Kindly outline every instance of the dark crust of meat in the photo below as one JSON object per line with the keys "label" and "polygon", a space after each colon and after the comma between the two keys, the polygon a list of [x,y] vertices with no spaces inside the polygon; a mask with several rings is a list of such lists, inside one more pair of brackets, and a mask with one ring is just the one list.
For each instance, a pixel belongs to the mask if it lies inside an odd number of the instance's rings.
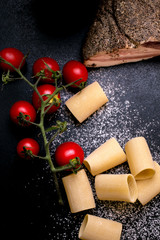
{"label": "dark crust of meat", "polygon": [[96,17],[88,32],[83,48],[83,54],[84,60],[86,60],[100,52],[105,52],[106,54],[122,49],[131,48],[135,48],[142,44],[149,42],[160,42],[160,0],[100,0],[100,4],[97,13]]}
{"label": "dark crust of meat", "polygon": [[148,42],[148,39],[152,38],[156,41],[160,41],[160,0],[137,0],[133,1],[129,0],[121,1],[118,0],[113,2],[117,3],[114,5],[115,9],[115,17],[117,20],[118,25],[122,33],[123,33],[127,36],[132,40],[138,44],[140,44],[144,42]]}

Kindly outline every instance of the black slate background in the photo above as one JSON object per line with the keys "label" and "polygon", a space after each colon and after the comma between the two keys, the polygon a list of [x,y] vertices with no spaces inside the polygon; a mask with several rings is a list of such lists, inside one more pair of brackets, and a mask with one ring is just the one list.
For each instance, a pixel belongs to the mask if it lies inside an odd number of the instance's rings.
{"label": "black slate background", "polygon": [[[41,143],[41,139],[38,134],[38,130],[33,128],[23,130],[16,127],[9,120],[9,109],[15,101],[22,100],[31,101],[32,90],[21,80],[4,86],[0,94],[0,106],[1,110],[0,127],[1,138],[0,143],[0,173],[1,207],[0,211],[1,221],[0,239],[18,239],[43,240],[62,239],[73,240],[78,239],[78,231],[85,214],[89,213],[119,221],[123,224],[122,239],[135,239],[158,240],[160,236],[160,195],[143,207],[138,201],[134,204],[115,202],[100,202],[96,197],[94,187],[94,178],[87,172],[94,194],[96,202],[96,209],[76,214],[70,213],[66,197],[62,186],[61,186],[65,204],[62,208],[58,207],[54,184],[47,164],[41,161],[22,161],[16,157],[16,144],[22,137],[34,137]],[[115,136],[123,148],[126,141],[133,137],[142,135],[146,138],[155,161],[159,162],[160,150],[159,120],[160,116],[159,106],[160,92],[160,57],[145,61],[116,66],[108,68],[89,69],[88,83],[96,81],[100,83],[110,100],[108,104],[102,108],[82,124],[78,123],[63,104],[59,110],[54,116],[47,119],[46,126],[58,119],[67,120],[69,124],[68,131],[56,139],[51,148],[54,158],[54,151],[57,145],[64,141],[71,140],[75,141],[82,145],[86,156],[102,143],[111,137]],[[82,61],[81,49],[86,33],[94,15],[98,1],[62,1],[15,0],[1,0],[0,5],[0,49],[7,47],[16,47],[24,53],[31,51],[23,72],[29,79],[32,74],[32,65],[37,58],[44,56],[50,56],[57,60],[61,69],[66,62],[72,59]],[[114,173],[129,172],[127,163],[108,172]],[[65,101],[69,96],[74,95],[73,91],[62,92],[62,100]],[[61,185],[61,177],[67,173],[63,173],[58,176]],[[40,151],[43,155],[43,146]]]}

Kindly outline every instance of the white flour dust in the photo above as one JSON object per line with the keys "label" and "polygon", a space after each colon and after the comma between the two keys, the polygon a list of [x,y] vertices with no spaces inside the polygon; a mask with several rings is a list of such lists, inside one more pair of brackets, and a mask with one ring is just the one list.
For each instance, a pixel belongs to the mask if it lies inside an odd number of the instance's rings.
{"label": "white flour dust", "polygon": [[[155,133],[160,139],[160,134],[156,132],[160,124],[158,118],[144,118],[142,114],[146,114],[148,110],[146,105],[142,102],[136,103],[135,98],[130,98],[130,87],[126,85],[127,79],[126,81],[127,76],[122,76],[116,72],[114,78],[112,75],[108,70],[107,75],[104,69],[100,69],[97,71],[90,71],[88,82],[88,85],[94,81],[98,81],[107,96],[109,101],[85,121],[82,124],[78,123],[63,103],[74,94],[71,90],[65,90],[61,93],[62,103],[60,108],[50,120],[50,124],[55,124],[55,120],[67,121],[68,125],[67,131],[60,135],[52,142],[51,149],[52,156],[54,162],[54,153],[57,146],[66,141],[74,141],[81,145],[85,153],[85,157],[107,140],[113,137],[115,137],[123,149],[126,142],[132,138],[138,136],[144,136],[148,143],[153,157],[155,161],[159,162],[160,150],[160,146],[157,145],[158,140],[154,138]],[[94,177],[85,169],[89,179],[93,192],[96,203],[96,208],[88,211],[87,213],[121,222],[123,225],[122,235],[121,240],[131,239],[130,236],[133,235],[132,239],[138,239],[139,235],[143,239],[153,239],[152,237],[158,236],[158,233],[153,232],[148,224],[153,224],[158,231],[155,221],[154,213],[151,209],[153,208],[158,210],[160,206],[159,200],[151,203],[147,208],[142,206],[138,201],[134,204],[123,202],[99,201],[97,198],[94,186]],[[49,219],[50,225],[46,225],[49,239],[74,239],[78,234],[79,228],[86,213],[86,211],[73,216],[67,208],[63,213],[51,211]],[[129,173],[129,168],[127,162],[107,171],[109,173]],[[45,164],[43,171],[49,171],[49,167]],[[63,228],[63,231],[54,231],[58,228]],[[53,133],[48,133],[48,138],[50,138]],[[49,184],[53,185],[53,180],[51,180]],[[146,219],[150,217],[150,223]]]}

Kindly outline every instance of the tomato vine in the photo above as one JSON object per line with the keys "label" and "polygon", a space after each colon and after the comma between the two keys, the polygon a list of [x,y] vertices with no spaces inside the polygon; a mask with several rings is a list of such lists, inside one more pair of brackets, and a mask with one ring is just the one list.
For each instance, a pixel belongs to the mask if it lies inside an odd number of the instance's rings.
{"label": "tomato vine", "polygon": [[[9,67],[8,69],[12,69],[12,71],[16,72],[19,76],[18,78],[14,78],[14,77],[10,75],[10,71],[8,70],[7,74],[3,74],[2,76],[2,80],[4,84],[8,83],[8,82],[20,79],[24,80],[37,94],[41,102],[40,109],[39,120],[38,124],[37,122],[31,122],[29,118],[28,120],[22,112],[19,116],[19,118],[20,122],[27,123],[25,124],[29,123],[29,125],[33,125],[39,128],[41,132],[43,138],[43,142],[45,150],[45,156],[37,156],[33,155],[33,157],[39,158],[44,160],[48,162],[50,169],[52,173],[59,200],[59,204],[63,205],[63,201],[58,181],[56,173],[67,169],[71,169],[75,174],[77,172],[81,166],[81,164],[79,158],[75,158],[70,160],[69,163],[63,166],[55,167],[52,160],[50,150],[50,145],[55,138],[60,134],[61,134],[65,131],[67,127],[67,123],[66,121],[62,122],[57,120],[56,125],[51,126],[47,129],[45,129],[44,123],[44,119],[47,113],[51,107],[55,104],[56,104],[55,101],[51,101],[59,92],[75,84],[77,84],[75,83],[81,79],[79,79],[73,82],[63,85],[61,84],[59,87],[59,82],[62,78],[62,74],[59,72],[51,70],[49,66],[45,63],[49,72],[50,70],[53,76],[54,76],[54,80],[55,90],[52,94],[48,96],[44,99],[42,95],[39,93],[38,89],[38,85],[41,80],[44,76],[42,70],[40,74],[35,74],[37,75],[32,78],[36,77],[36,81],[34,84],[27,79],[23,74],[21,70],[22,64],[26,59],[28,55],[28,54],[23,57],[23,58],[19,66],[20,67],[16,67],[10,62],[0,56],[0,63],[10,66]],[[55,132],[51,137],[48,141],[46,133],[51,131],[55,131]],[[32,155],[32,154],[29,150],[29,154]],[[78,169],[77,165],[80,166]],[[81,88],[81,86],[78,87]]]}

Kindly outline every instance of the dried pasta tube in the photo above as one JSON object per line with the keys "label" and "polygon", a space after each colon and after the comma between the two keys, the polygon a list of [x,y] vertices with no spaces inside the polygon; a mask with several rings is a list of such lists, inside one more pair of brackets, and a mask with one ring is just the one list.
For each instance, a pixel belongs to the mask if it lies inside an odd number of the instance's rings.
{"label": "dried pasta tube", "polygon": [[94,199],[92,190],[86,173],[84,169],[82,169],[76,174],[74,174],[74,173],[62,178],[63,184],[65,189],[69,204],[71,212],[74,213],[89,209],[94,208],[95,208],[95,201]]}
{"label": "dried pasta tube", "polygon": [[141,203],[143,205],[147,204],[150,200],[152,200],[156,195],[160,193],[160,165],[156,162],[154,162],[155,168],[155,173],[153,177],[149,179],[138,181],[137,180],[138,194],[138,199]]}
{"label": "dried pasta tube", "polygon": [[89,171],[94,176],[105,171],[118,165],[121,164],[126,161],[126,155],[121,147],[115,138],[112,138],[108,140],[98,148],[94,151],[84,160],[84,164]]}
{"label": "dried pasta tube", "polygon": [[141,180],[151,178],[155,173],[155,169],[153,161],[150,150],[146,141],[144,137],[135,137],[137,138],[133,138],[126,143],[125,148],[126,153],[129,166],[131,172],[134,176],[136,180]]}
{"label": "dried pasta tube", "polygon": [[138,196],[138,191],[137,187],[136,182],[133,175],[129,174],[100,174],[95,177],[95,186],[96,192],[98,199],[102,200],[121,201],[125,201],[134,203],[137,200]]}
{"label": "dried pasta tube", "polygon": [[87,214],[85,216],[80,228],[78,237],[81,239],[90,240],[120,240],[122,229],[122,224],[116,221],[111,220],[99,217],[93,215]]}
{"label": "dried pasta tube", "polygon": [[81,123],[108,101],[108,99],[103,90],[99,84],[99,83],[95,81],[95,82],[89,85],[67,100],[65,103],[68,108],[79,122]]}

